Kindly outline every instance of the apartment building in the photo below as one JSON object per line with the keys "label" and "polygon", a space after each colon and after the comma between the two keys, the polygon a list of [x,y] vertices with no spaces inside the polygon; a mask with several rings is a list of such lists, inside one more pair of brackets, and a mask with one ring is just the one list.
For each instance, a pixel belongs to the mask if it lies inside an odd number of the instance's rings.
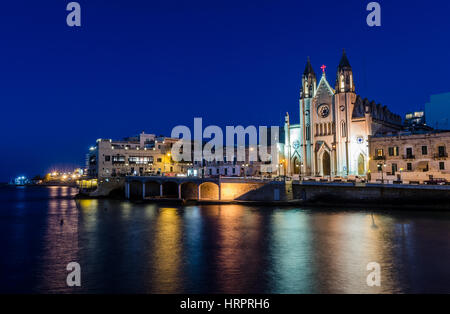
{"label": "apartment building", "polygon": [[129,137],[119,141],[114,141],[110,139],[98,139],[95,146],[91,146],[87,160],[87,172],[90,177],[104,178],[131,175],[173,175],[187,172],[188,163],[178,163],[173,161],[171,154],[172,145],[179,139],[160,136],[153,134],[142,133],[135,137]]}
{"label": "apartment building", "polygon": [[369,138],[369,146],[370,156],[368,176],[372,182],[398,183],[443,183],[446,181],[450,182],[450,161],[448,157],[448,151],[450,148],[450,131],[419,131],[417,132],[401,132],[396,134],[379,136],[373,136]]}

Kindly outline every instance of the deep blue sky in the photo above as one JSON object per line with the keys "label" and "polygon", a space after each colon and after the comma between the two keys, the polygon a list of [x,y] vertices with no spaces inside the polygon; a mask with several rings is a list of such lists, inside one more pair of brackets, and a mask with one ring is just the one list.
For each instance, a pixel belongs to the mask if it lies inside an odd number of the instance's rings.
{"label": "deep blue sky", "polygon": [[309,55],[317,74],[320,66],[326,63],[329,82],[334,84],[336,68],[344,47],[353,67],[357,93],[388,106],[393,111],[400,114],[423,107],[430,94],[449,91],[450,63],[449,59],[450,1],[379,1],[382,8],[382,27],[372,29],[366,25],[366,6],[369,0],[335,1],[226,0],[192,1],[82,0],[82,28],[71,28],[66,25],[66,6],[69,0],[3,1],[0,12],[1,45],[0,52],[1,156],[0,181],[6,181],[17,174],[35,175],[57,166],[83,164],[88,147],[98,138],[118,138],[142,132],[170,135],[172,127],[178,124],[191,125],[194,117],[204,117],[204,124],[229,125],[281,125],[285,111],[290,111],[292,121],[297,122],[300,78]]}

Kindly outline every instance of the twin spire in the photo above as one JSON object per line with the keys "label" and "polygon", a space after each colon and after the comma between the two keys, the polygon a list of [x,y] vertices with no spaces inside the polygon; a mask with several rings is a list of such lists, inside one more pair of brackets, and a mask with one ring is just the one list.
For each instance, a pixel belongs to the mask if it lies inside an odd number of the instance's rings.
{"label": "twin spire", "polygon": [[[348,59],[346,54],[345,49],[343,49],[343,53],[340,61],[338,66],[338,70],[342,70],[344,69],[351,70],[351,66]],[[312,66],[310,61],[310,57],[308,55],[307,60],[307,61],[304,72],[303,74],[306,76],[309,74],[313,74],[315,77],[315,73]]]}
{"label": "twin spire", "polygon": [[[343,49],[343,53],[337,69],[336,92],[347,92],[349,91],[354,92],[354,89],[352,73],[352,69],[346,54],[345,49]],[[302,90],[301,97],[306,98],[313,97],[315,88],[316,76],[310,61],[310,57],[308,55],[307,61],[303,75],[302,84]],[[322,66],[323,76],[325,76],[325,70],[326,66]]]}

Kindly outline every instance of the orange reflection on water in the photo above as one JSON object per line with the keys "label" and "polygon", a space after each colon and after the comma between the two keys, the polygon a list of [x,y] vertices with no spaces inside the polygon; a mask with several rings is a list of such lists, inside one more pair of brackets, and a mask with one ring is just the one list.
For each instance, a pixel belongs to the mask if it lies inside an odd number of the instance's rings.
{"label": "orange reflection on water", "polygon": [[174,293],[178,292],[182,289],[180,279],[179,281],[182,263],[182,246],[180,245],[182,235],[181,230],[181,221],[176,208],[161,208],[159,214],[156,219],[156,223],[153,243],[154,257],[152,268],[152,287],[158,287],[158,293]]}
{"label": "orange reflection on water", "polygon": [[[374,215],[366,213],[354,213],[350,215],[344,212],[335,212],[331,213],[319,213],[313,216],[312,221],[315,234],[314,240],[317,282],[322,283],[317,292],[322,293],[382,293],[386,291],[391,291],[396,284],[395,276],[392,272],[392,266],[394,254],[393,249],[395,245],[392,238],[385,236],[392,234],[393,224],[389,217]],[[381,275],[382,283],[380,287],[374,286],[370,287],[366,284],[366,279],[370,272],[366,267],[371,262],[379,263],[381,267]]]}
{"label": "orange reflection on water", "polygon": [[[257,251],[253,249],[257,248],[257,243],[259,238],[258,225],[259,225],[257,215],[252,215],[246,216],[242,206],[238,205],[229,205],[225,206],[218,206],[217,216],[218,248],[216,259],[217,269],[216,275],[217,284],[219,291],[229,293],[236,293],[245,292],[247,285],[252,284],[241,279],[248,278],[248,272],[252,272],[249,267],[259,255]],[[246,247],[253,250],[252,251],[246,250]]]}

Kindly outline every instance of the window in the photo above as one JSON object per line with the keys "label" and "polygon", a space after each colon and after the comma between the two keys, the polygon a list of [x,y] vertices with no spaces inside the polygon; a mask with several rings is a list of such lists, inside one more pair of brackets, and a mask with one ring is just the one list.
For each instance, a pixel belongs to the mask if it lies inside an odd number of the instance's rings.
{"label": "window", "polygon": [[439,145],[438,150],[439,157],[445,157],[445,146],[440,146]]}
{"label": "window", "polygon": [[125,162],[125,156],[121,155],[115,155],[117,156],[112,156],[112,163],[115,164],[124,164]]}
{"label": "window", "polygon": [[234,168],[232,168],[232,174],[235,174],[236,173],[236,169]]}
{"label": "window", "polygon": [[216,170],[216,174],[219,175],[220,171],[218,167]]}
{"label": "window", "polygon": [[407,171],[412,171],[412,163],[407,163]]}
{"label": "window", "polygon": [[157,158],[157,162],[162,162],[162,158]]}
{"label": "window", "polygon": [[393,147],[389,147],[388,150],[389,156],[394,156],[394,148]]}
{"label": "window", "polygon": [[143,157],[135,156],[131,156],[128,158],[129,164],[148,164],[150,161],[150,157]]}
{"label": "window", "polygon": [[111,156],[109,155],[105,155],[105,162],[109,162],[111,160]]}
{"label": "window", "polygon": [[407,158],[412,157],[412,149],[413,148],[410,147],[406,148],[406,156],[409,157]]}
{"label": "window", "polygon": [[399,154],[399,147],[394,147],[394,156],[398,156]]}
{"label": "window", "polygon": [[443,162],[439,162],[439,169],[441,170],[445,170],[445,163]]}
{"label": "window", "polygon": [[383,157],[383,149],[377,149],[376,152],[376,156],[379,157]]}
{"label": "window", "polygon": [[395,174],[396,173],[398,168],[397,169],[397,164],[393,163],[395,164],[392,164],[392,174]]}
{"label": "window", "polygon": [[212,175],[212,169],[210,167],[209,171],[209,175]]}
{"label": "window", "polygon": [[225,171],[225,175],[229,174],[228,173],[228,169],[226,168],[223,170]]}
{"label": "window", "polygon": [[422,155],[427,155],[428,153],[427,146],[422,146]]}
{"label": "window", "polygon": [[382,164],[377,164],[377,169],[380,173],[382,170]]}
{"label": "window", "polygon": [[342,121],[341,124],[341,133],[342,137],[346,137],[347,135],[346,129],[346,125],[345,121]]}

